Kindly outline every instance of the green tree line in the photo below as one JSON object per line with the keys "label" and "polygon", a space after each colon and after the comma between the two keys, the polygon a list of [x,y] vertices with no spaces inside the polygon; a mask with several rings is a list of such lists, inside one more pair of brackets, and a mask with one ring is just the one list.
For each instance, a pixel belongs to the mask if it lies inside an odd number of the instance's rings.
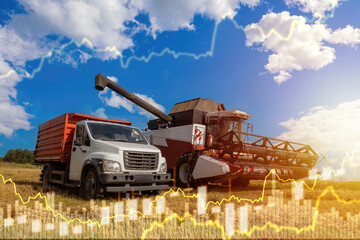
{"label": "green tree line", "polygon": [[12,149],[8,150],[4,157],[0,160],[7,162],[22,163],[34,163],[34,151],[31,151],[27,149]]}

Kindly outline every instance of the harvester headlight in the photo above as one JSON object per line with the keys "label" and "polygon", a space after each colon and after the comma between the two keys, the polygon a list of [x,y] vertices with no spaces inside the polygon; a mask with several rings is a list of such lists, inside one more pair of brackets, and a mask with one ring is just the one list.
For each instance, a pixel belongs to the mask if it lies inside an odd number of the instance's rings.
{"label": "harvester headlight", "polygon": [[166,162],[165,162],[161,164],[160,167],[160,171],[165,172],[167,171],[167,166]]}
{"label": "harvester headlight", "polygon": [[103,161],[104,171],[111,171],[116,172],[120,171],[121,167],[120,169],[120,164],[117,162],[105,160]]}

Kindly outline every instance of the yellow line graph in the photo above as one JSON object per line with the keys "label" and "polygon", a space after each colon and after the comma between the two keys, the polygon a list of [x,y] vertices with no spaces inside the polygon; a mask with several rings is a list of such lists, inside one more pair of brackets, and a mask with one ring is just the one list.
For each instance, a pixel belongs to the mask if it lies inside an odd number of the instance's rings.
{"label": "yellow line graph", "polygon": [[[213,56],[218,28],[219,24],[226,18],[224,18],[217,22],[216,22],[212,36],[211,45],[209,50],[204,53],[197,54],[188,52],[177,52],[168,48],[163,49],[161,52],[151,52],[147,57],[145,56],[137,57],[139,56],[131,56],[125,61],[120,51],[114,46],[108,46],[103,49],[95,49],[94,45],[89,39],[85,38],[79,43],[74,40],[69,41],[69,42],[62,45],[57,49],[51,49],[47,55],[40,58],[40,62],[38,67],[33,70],[31,74],[24,69],[20,69],[16,70],[12,69],[7,73],[0,76],[0,78],[4,78],[8,77],[12,74],[19,72],[24,74],[27,78],[33,78],[35,74],[41,71],[45,59],[49,58],[53,55],[52,52],[62,52],[64,49],[74,43],[78,48],[86,44],[92,50],[99,52],[113,52],[117,56],[119,56],[120,60],[121,67],[125,69],[129,66],[130,62],[133,60],[148,62],[155,56],[160,57],[167,53],[171,55],[176,59],[180,56],[185,56],[192,57],[196,60],[205,57]],[[289,41],[294,33],[295,25],[299,22],[294,20],[291,24],[288,35],[286,36],[281,35],[275,28],[271,28],[267,34],[261,26],[256,26],[260,33],[263,38],[266,39],[273,35],[277,36],[280,40]],[[244,31],[245,28],[237,23],[232,17],[230,20],[234,25],[236,29],[240,29]]]}
{"label": "yellow line graph", "polygon": [[15,73],[17,73],[13,70],[10,70],[10,71],[3,75],[0,75],[0,80],[2,78],[6,78]]}
{"label": "yellow line graph", "polygon": [[[260,230],[264,230],[269,227],[279,232],[283,230],[289,230],[294,231],[298,234],[305,231],[310,231],[310,230],[314,231],[316,226],[316,220],[319,213],[318,211],[322,198],[330,192],[336,199],[339,202],[343,204],[349,204],[360,203],[360,199],[356,199],[348,201],[340,198],[333,187],[334,186],[328,186],[318,197],[316,201],[314,214],[312,218],[312,223],[307,226],[302,228],[287,226],[279,226],[269,221],[262,226],[253,226],[250,230],[242,232],[238,230],[234,230],[234,234],[228,238],[231,238],[235,233],[240,234],[248,236],[252,235],[254,231]],[[223,239],[227,239],[225,232],[225,227],[216,220],[214,221],[210,220],[205,222],[197,222],[195,218],[187,211],[183,216],[179,216],[179,215],[175,213],[165,218],[162,222],[158,222],[154,221],[150,227],[144,231],[142,235],[142,239],[145,239],[147,234],[152,231],[156,227],[163,227],[167,222],[172,220],[176,218],[180,221],[184,221],[187,218],[189,218],[195,226],[214,226],[220,229]]]}
{"label": "yellow line graph", "polygon": [[[55,210],[48,205],[47,197],[42,195],[40,192],[34,197],[30,196],[28,198],[25,202],[21,195],[17,190],[16,185],[11,178],[6,180],[4,176],[0,174],[4,184],[10,182],[14,187],[14,192],[16,196],[18,196],[22,203],[24,205],[28,203],[32,200],[38,199],[44,199],[45,203],[46,209],[51,211],[54,217],[59,217],[65,221],[69,224],[76,221],[83,224],[88,223],[96,223],[100,227],[103,221],[107,219],[111,219],[117,217],[117,215],[112,216],[104,218],[100,221],[95,221],[95,222],[90,219],[84,221],[79,218],[70,219],[70,220],[65,217],[60,213],[56,213]],[[261,196],[257,199],[239,198],[233,195],[228,198],[224,198],[220,201],[211,201],[207,202],[206,210],[210,204],[220,205],[224,202],[229,202],[227,201],[235,200],[239,202],[243,201],[247,201],[252,203],[259,202],[264,200],[266,183],[269,176],[273,174],[277,177],[279,181],[284,182],[294,182],[297,184],[302,184],[306,186],[309,190],[313,190],[315,188],[318,176],[314,179],[314,183],[311,187],[307,185],[304,181],[298,182],[294,179],[288,179],[282,180],[273,168],[266,177],[265,177]],[[184,198],[198,198],[197,194],[190,195],[186,195],[182,189],[179,188],[175,191],[171,189],[161,195],[157,195],[154,200],[151,201],[151,203],[156,202],[159,197],[164,197],[168,194],[176,192],[180,192]],[[137,211],[143,218],[144,216],[143,212]],[[328,191],[328,187],[323,193],[327,194],[325,193]],[[124,214],[121,216],[129,216],[129,214]],[[336,194],[337,200],[340,199]],[[333,174],[336,174],[335,170]],[[360,200],[353,200],[356,201],[360,201]],[[332,193],[337,194],[335,192]]]}
{"label": "yellow line graph", "polygon": [[301,22],[299,21],[295,20],[291,22],[290,29],[288,34],[286,37],[280,34],[275,28],[271,28],[267,34],[264,32],[263,28],[257,25],[258,26],[252,26],[252,28],[254,28],[258,29],[261,35],[264,40],[268,38],[273,34],[281,40],[286,41],[290,41],[294,33],[296,23],[297,24]]}

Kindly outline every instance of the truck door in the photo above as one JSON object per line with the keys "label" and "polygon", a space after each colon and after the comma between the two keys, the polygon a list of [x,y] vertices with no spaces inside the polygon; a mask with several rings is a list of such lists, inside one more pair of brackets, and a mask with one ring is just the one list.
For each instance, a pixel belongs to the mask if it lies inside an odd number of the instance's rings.
{"label": "truck door", "polygon": [[69,176],[70,180],[80,180],[82,168],[84,163],[86,159],[90,145],[90,140],[84,123],[78,123],[76,127],[75,136],[73,141],[71,157],[70,166],[70,171]]}

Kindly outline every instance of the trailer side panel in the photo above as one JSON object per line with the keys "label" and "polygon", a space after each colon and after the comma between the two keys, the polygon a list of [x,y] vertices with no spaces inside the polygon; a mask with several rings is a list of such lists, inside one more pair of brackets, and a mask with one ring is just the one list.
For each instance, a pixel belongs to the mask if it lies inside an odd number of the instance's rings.
{"label": "trailer side panel", "polygon": [[44,123],[39,125],[38,135],[35,152],[35,162],[40,163],[55,161],[56,162],[66,163],[70,160],[72,143],[75,129],[77,122],[88,119],[93,120],[123,124],[127,125],[131,125],[131,122],[127,121],[116,120],[106,119],[85,115],[76,113],[67,113],[62,115],[48,121]]}

